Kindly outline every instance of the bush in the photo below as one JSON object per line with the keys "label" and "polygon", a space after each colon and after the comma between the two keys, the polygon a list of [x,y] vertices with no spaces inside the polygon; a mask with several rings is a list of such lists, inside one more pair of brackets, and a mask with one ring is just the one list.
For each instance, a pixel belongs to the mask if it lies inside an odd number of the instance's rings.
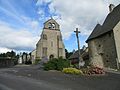
{"label": "bush", "polygon": [[64,73],[69,74],[76,74],[77,75],[82,74],[84,73],[80,70],[75,68],[65,68],[61,71]]}
{"label": "bush", "polygon": [[35,64],[36,65],[37,64],[42,60],[40,59],[35,59],[34,65]]}
{"label": "bush", "polygon": [[30,65],[28,64],[32,64],[32,63],[29,59],[28,61],[25,61],[25,64]]}
{"label": "bush", "polygon": [[61,58],[57,59],[55,58],[50,60],[46,63],[44,63],[44,70],[55,70],[62,71],[64,67],[65,68],[66,68],[70,66],[70,64],[68,60]]}

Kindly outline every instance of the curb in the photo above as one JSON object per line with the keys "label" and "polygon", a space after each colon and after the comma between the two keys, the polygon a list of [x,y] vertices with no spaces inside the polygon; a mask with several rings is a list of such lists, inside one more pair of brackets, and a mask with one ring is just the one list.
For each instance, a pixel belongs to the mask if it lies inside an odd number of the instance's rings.
{"label": "curb", "polygon": [[120,72],[118,71],[117,71],[108,70],[104,72],[116,74],[120,74]]}

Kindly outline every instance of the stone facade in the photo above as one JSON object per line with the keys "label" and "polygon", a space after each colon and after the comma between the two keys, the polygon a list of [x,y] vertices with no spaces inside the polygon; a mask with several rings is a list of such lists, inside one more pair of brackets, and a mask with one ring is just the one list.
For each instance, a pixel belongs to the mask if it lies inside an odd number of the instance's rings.
{"label": "stone facade", "polygon": [[108,68],[119,69],[120,57],[120,35],[119,37],[120,33],[120,5],[119,5],[112,10],[110,12],[106,18],[103,24],[102,25],[98,24],[96,26],[91,34],[88,38],[86,42],[88,43],[89,52],[89,56],[91,63],[91,65],[100,67],[104,68]]}
{"label": "stone facade", "polygon": [[93,66],[104,67],[112,68],[117,68],[116,65],[117,67],[117,63],[116,60],[117,56],[115,44],[113,32],[112,31],[108,33],[104,35],[103,35],[100,37],[95,39],[88,42],[89,52],[89,56],[91,63]]}
{"label": "stone facade", "polygon": [[117,55],[118,58],[117,58],[120,64],[120,20],[119,22],[115,27],[113,31],[114,33],[114,38],[116,47]]}
{"label": "stone facade", "polygon": [[41,58],[39,59],[46,58],[48,59],[53,58],[57,58],[63,56],[61,57],[65,58],[65,49],[62,39],[61,30],[60,32],[59,24],[53,19],[51,19],[49,20],[44,23],[44,27],[42,32],[41,37],[40,39],[36,45],[36,58]]}
{"label": "stone facade", "polygon": [[35,63],[36,55],[36,50],[33,50],[31,53],[31,59],[33,65]]}

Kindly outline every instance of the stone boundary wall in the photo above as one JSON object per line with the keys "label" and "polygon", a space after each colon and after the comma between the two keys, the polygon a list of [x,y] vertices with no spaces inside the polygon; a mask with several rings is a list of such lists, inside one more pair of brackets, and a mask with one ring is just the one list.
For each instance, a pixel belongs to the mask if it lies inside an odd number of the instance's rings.
{"label": "stone boundary wall", "polygon": [[8,59],[1,59],[0,57],[0,68],[9,67],[14,66],[14,60]]}

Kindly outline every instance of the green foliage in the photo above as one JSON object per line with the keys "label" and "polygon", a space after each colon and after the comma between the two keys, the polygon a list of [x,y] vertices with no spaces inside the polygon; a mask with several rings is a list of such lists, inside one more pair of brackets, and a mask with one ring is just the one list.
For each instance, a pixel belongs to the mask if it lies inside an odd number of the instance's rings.
{"label": "green foliage", "polygon": [[69,58],[73,53],[74,52],[69,52],[67,51],[69,50],[65,49],[66,58]]}
{"label": "green foliage", "polygon": [[15,55],[17,54],[13,51],[10,52],[5,53],[1,53],[0,56],[0,60],[9,60],[13,61],[15,65],[19,63],[18,62],[19,55]]}
{"label": "green foliage", "polygon": [[41,59],[36,58],[34,63],[35,65],[39,63],[41,60]]}
{"label": "green foliage", "polygon": [[80,75],[84,73],[80,70],[75,68],[64,68],[62,71],[63,73],[70,74]]}
{"label": "green foliage", "polygon": [[64,67],[65,68],[66,68],[70,66],[70,64],[68,60],[61,58],[57,59],[55,58],[48,61],[48,62],[44,64],[44,70],[55,70],[62,71]]}
{"label": "green foliage", "polygon": [[7,58],[5,57],[15,58],[16,57],[16,53],[14,51],[10,51],[12,52],[2,53],[1,52],[0,57],[4,57]]}

